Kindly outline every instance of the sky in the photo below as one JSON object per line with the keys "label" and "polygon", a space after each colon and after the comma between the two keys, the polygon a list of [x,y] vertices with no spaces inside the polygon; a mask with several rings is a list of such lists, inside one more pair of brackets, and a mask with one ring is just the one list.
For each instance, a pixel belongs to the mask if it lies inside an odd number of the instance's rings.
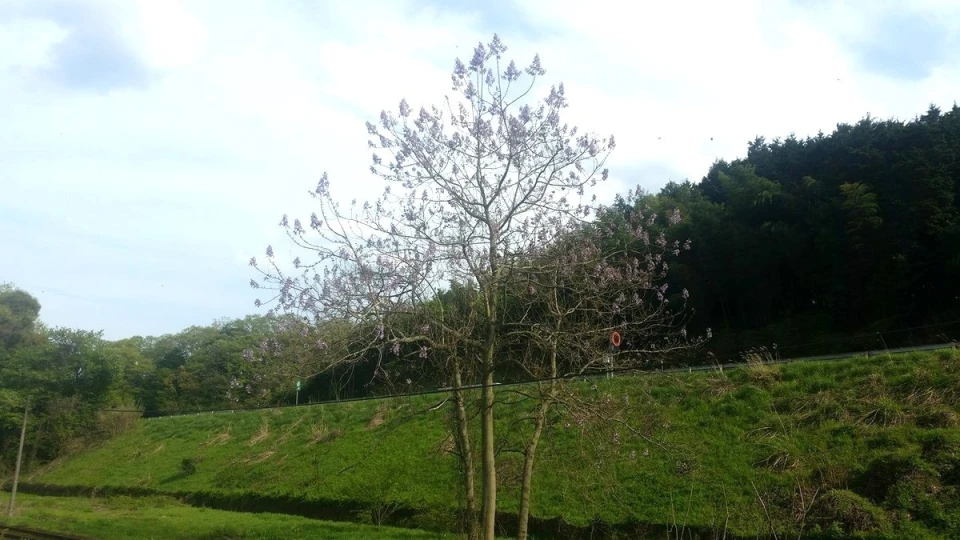
{"label": "sky", "polygon": [[366,199],[375,195],[365,123],[406,98],[414,108],[439,102],[451,91],[450,74],[456,56],[469,60],[474,46],[497,33],[509,48],[505,55],[524,65],[538,52],[547,71],[540,89],[563,81],[570,105],[564,120],[618,140],[603,198],[639,186],[653,193],[669,181],[700,180],[714,160],[742,157],[754,137],[811,136],[866,116],[910,120],[934,104],[948,109],[960,95],[960,2],[953,0],[886,1],[766,0],[627,2],[620,0],[377,0],[222,0],[0,0],[0,282],[11,282],[36,296],[42,304],[41,319],[48,325],[103,331],[107,339],[172,333],[217,319],[258,313],[248,260],[272,243],[279,259],[298,256],[278,224],[282,215],[309,217],[312,201],[306,194],[327,171],[335,197]]}

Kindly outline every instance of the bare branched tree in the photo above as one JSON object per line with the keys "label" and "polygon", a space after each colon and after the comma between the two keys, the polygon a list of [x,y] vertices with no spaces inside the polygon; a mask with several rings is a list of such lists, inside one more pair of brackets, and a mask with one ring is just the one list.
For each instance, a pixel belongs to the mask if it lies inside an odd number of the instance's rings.
{"label": "bare branched tree", "polygon": [[[482,389],[480,399],[482,490],[479,536],[493,539],[497,488],[494,424],[494,376],[499,363],[505,308],[503,298],[531,238],[546,243],[557,230],[591,217],[593,209],[584,199],[586,189],[607,178],[604,162],[615,145],[613,137],[599,138],[560,121],[567,104],[563,85],[553,86],[542,100],[535,99],[534,84],[545,73],[538,56],[523,70],[502,58],[506,48],[496,35],[488,45],[478,44],[468,64],[456,60],[452,77],[455,94],[440,107],[414,109],[403,99],[396,114],[383,111],[378,124],[367,123],[373,155],[372,172],[388,182],[385,193],[373,203],[342,205],[333,198],[325,175],[313,193],[321,207],[307,222],[283,220],[294,242],[309,253],[309,260],[294,259],[295,273],[288,274],[274,261],[272,248],[267,249],[268,264],[251,263],[263,273],[252,285],[276,291],[274,301],[280,310],[303,313],[317,320],[348,320],[360,328],[340,362],[351,362],[370,354],[397,355],[406,346],[416,346],[418,360],[442,354],[453,378],[460,374],[476,374]],[[468,332],[434,311],[417,309],[433,302],[445,280],[470,285],[476,288]],[[422,315],[431,318],[418,329],[403,322]]]}
{"label": "bare branched tree", "polygon": [[[667,294],[668,260],[679,255],[689,244],[668,244],[664,230],[680,222],[679,212],[659,217],[649,210],[637,214],[626,238],[616,233],[625,227],[601,218],[591,223],[568,223],[554,231],[550,242],[531,241],[526,250],[527,255],[516,267],[515,288],[509,296],[513,303],[505,319],[504,341],[512,345],[514,363],[528,378],[541,381],[534,396],[539,402],[531,419],[533,426],[525,447],[521,483],[518,537],[525,540],[532,496],[531,489],[536,451],[552,407],[558,404],[582,417],[585,401],[565,384],[571,377],[641,367],[656,359],[697,346],[703,339],[688,337],[684,325],[687,290],[680,291],[680,305],[671,306]],[[596,417],[616,418],[598,411]],[[637,192],[627,203],[636,205]],[[658,232],[652,227],[659,221]]]}

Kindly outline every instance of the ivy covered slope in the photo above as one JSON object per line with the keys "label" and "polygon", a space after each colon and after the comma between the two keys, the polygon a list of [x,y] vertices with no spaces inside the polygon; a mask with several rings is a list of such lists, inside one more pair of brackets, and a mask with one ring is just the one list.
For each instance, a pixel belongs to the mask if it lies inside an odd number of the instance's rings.
{"label": "ivy covered slope", "polygon": [[[587,421],[559,411],[542,443],[534,479],[533,516],[560,517],[571,524],[585,524],[597,517],[608,523],[638,522],[715,528],[742,534],[795,531],[839,535],[960,537],[960,415],[960,352],[945,350],[931,353],[780,365],[757,362],[747,369],[631,377],[576,383],[582,399],[629,404],[631,425],[593,418]],[[142,420],[134,429],[30,479],[35,484],[145,487],[161,492],[241,493],[379,505],[389,502],[426,510],[452,509],[458,505],[454,444],[446,438],[449,403],[434,409],[444,396],[417,397],[250,412],[224,413]],[[520,446],[527,406],[520,394],[501,387],[497,398],[508,402],[502,421],[501,509],[515,513],[521,458],[510,458]]]}

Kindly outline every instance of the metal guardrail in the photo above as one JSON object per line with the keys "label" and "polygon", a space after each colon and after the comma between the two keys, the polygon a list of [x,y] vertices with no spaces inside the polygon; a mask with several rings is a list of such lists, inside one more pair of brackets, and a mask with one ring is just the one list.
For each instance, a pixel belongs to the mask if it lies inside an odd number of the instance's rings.
{"label": "metal guardrail", "polygon": [[[751,366],[748,361],[722,364],[707,364],[694,366],[666,368],[662,369],[640,368],[601,370],[589,374],[560,376],[555,379],[575,381],[592,380],[615,377],[654,375],[737,369]],[[251,411],[313,406],[429,395],[443,394],[452,391],[451,387],[434,389],[386,396],[369,396],[298,404],[236,409],[218,409],[198,411],[171,412],[167,414],[158,414],[147,417],[147,419],[168,418],[218,413],[233,413]],[[879,356],[958,348],[957,341],[916,346],[838,353],[823,355],[775,359],[763,362],[767,365],[772,365],[816,361],[840,360],[861,356]],[[519,386],[552,380],[547,378],[538,380],[494,383],[497,387]],[[482,383],[462,387],[466,389],[483,388]],[[112,412],[141,412],[133,410],[116,410]],[[153,411],[159,413],[163,411]]]}
{"label": "metal guardrail", "polygon": [[[934,344],[888,349],[871,350],[859,352],[851,352],[812,356],[788,358],[780,358],[764,361],[763,364],[768,365],[786,364],[790,363],[814,361],[840,360],[864,356],[879,356],[938,350],[953,349],[959,348],[956,342]],[[712,364],[655,370],[638,369],[629,374],[636,375],[647,373],[657,374],[664,373],[673,373],[703,371],[721,371],[725,369],[734,369],[751,366],[750,362],[738,362],[722,364]],[[602,373],[598,375],[591,374],[590,378],[605,377]],[[625,373],[622,371],[615,374]]]}

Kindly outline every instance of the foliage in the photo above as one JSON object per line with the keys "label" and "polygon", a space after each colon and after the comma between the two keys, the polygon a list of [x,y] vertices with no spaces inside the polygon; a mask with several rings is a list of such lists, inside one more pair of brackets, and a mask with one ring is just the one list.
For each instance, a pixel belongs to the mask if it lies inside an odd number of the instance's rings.
{"label": "foliage", "polygon": [[[676,264],[670,282],[690,289],[695,314],[690,329],[715,328],[714,352],[727,357],[756,345],[777,343],[792,355],[809,352],[871,349],[958,337],[960,323],[944,324],[960,319],[960,282],[952,278],[960,272],[960,106],[943,113],[934,105],[923,115],[909,122],[865,118],[853,125],[839,124],[834,132],[801,139],[793,136],[768,141],[760,137],[749,145],[746,158],[715,163],[699,183],[672,183],[642,203],[661,210],[678,207],[686,218],[673,235],[692,240],[693,251]],[[633,211],[632,205],[618,204],[621,213]],[[927,325],[912,332],[903,329]]]}

